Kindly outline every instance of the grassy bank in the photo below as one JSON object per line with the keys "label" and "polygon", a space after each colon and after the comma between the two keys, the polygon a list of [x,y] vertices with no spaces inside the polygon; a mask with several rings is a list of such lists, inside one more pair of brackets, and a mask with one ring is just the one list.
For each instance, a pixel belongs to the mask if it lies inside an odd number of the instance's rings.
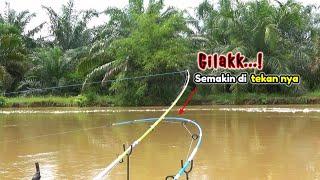
{"label": "grassy bank", "polygon": [[96,106],[112,106],[112,102],[110,97],[104,96],[72,96],[68,97],[52,96],[36,96],[34,97],[22,97],[4,98],[0,98],[0,103],[0,107],[77,107]]}
{"label": "grassy bank", "polygon": [[[276,94],[261,94],[255,93],[233,94],[224,94],[210,95],[205,97],[203,96],[197,95],[192,99],[191,104],[194,105],[208,104],[231,105],[242,105],[246,104],[251,105],[257,104],[261,105],[274,104],[320,104],[320,90],[315,92],[311,92],[301,96],[288,96]],[[66,97],[52,96],[48,96],[24,97],[0,98],[0,107],[77,107],[96,106],[105,107],[110,106],[114,106],[114,100],[112,97],[104,96],[88,95],[83,96]]]}

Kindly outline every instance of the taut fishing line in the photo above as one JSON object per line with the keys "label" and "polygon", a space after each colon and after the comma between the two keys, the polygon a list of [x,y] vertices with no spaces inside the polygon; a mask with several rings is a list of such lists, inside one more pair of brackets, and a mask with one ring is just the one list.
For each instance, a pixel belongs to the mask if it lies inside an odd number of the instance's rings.
{"label": "taut fishing line", "polygon": [[52,136],[61,135],[72,133],[83,131],[87,131],[99,129],[107,127],[106,126],[105,124],[104,126],[100,126],[88,128],[77,129],[68,131],[64,131],[60,132],[47,134],[35,136],[23,138],[12,139],[8,140],[0,141],[0,143],[5,143],[18,142],[27,141],[31,141],[35,139],[46,137]]}
{"label": "taut fishing line", "polygon": [[[124,157],[131,153],[134,148],[151,132],[155,129],[158,125],[166,116],[170,111],[176,104],[182,96],[184,93],[188,85],[190,78],[190,74],[188,70],[186,70],[186,75],[185,82],[180,92],[176,98],[172,103],[170,107],[157,119],[151,121],[154,121],[152,125],[146,130],[144,134],[143,134],[136,140],[121,154],[114,160],[96,176],[95,175],[94,180],[98,180],[102,179],[110,173],[112,169],[118,165]],[[178,179],[184,172],[184,171],[189,165],[198,148],[197,147],[195,152],[193,151],[186,162],[185,162],[183,166],[174,178],[174,179]]]}
{"label": "taut fishing line", "polygon": [[[118,123],[113,124],[113,126],[117,126],[135,123],[153,123],[147,131],[143,134],[136,140],[121,154],[102,171],[98,175],[94,177],[95,180],[102,179],[109,174],[112,169],[117,166],[122,159],[130,152],[150,133],[156,128],[161,121],[171,122],[173,123],[182,122],[183,126],[192,138],[192,140],[189,146],[187,157],[185,163],[183,163],[181,168],[175,176],[171,176],[175,179],[177,179],[185,173],[186,168],[192,164],[193,159],[201,143],[202,139],[202,132],[201,128],[198,123],[188,119],[171,117],[165,117],[170,111],[177,103],[184,93],[188,85],[190,78],[190,74],[188,70],[184,71],[180,71],[149,75],[140,76],[127,78],[108,80],[104,82],[111,82],[128,80],[141,79],[152,77],[172,75],[179,74],[185,74],[185,81],[180,92],[170,106],[159,118],[155,118],[143,119],[133,121]],[[108,126],[103,126],[93,127],[89,128],[66,131],[36,136],[17,139],[12,139],[8,140],[0,141],[0,143],[5,143],[26,141],[49,136],[61,135],[70,133],[74,133],[80,131],[86,131],[103,128]],[[41,89],[33,89],[21,91],[9,92],[3,94],[5,95],[25,93],[36,91],[52,90],[55,89],[70,87],[82,86],[84,84],[72,84],[70,85],[60,86],[43,88]],[[194,125],[198,128],[199,133],[194,139],[194,134],[186,127],[186,123],[190,123]],[[194,140],[199,140],[192,152],[190,152],[193,144]],[[100,81],[96,82],[86,83],[88,84],[97,84],[102,82]]]}
{"label": "taut fishing line", "polygon": [[[28,93],[37,91],[41,91],[50,90],[59,89],[71,87],[76,87],[83,86],[83,83],[78,83],[80,84],[72,84],[61,86],[57,86],[42,88],[34,88],[32,89],[19,91],[5,92],[1,93],[5,96],[6,95],[10,95]],[[171,72],[163,73],[148,75],[139,76],[128,78],[130,77],[114,79],[103,81],[104,82],[104,83],[111,82],[123,81],[128,80],[133,80],[149,78],[153,77],[164,76],[180,74],[187,72],[185,71],[178,71],[174,72]],[[94,82],[86,83],[87,85],[100,84],[102,81],[96,81]]]}

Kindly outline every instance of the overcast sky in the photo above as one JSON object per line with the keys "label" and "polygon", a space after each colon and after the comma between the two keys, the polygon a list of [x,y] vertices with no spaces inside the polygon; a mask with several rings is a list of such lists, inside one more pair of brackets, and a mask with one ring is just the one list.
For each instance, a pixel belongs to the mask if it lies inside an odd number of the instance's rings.
{"label": "overcast sky", "polygon": [[[69,0],[0,0],[0,10],[1,14],[5,6],[5,2],[10,2],[10,7],[18,11],[28,10],[37,14],[37,17],[33,19],[29,25],[31,28],[42,22],[48,21],[48,17],[46,13],[42,8],[41,5],[43,5],[51,7],[57,11],[60,11],[62,4],[66,4]],[[128,0],[74,0],[75,4],[77,10],[94,9],[101,11],[105,10],[108,7],[124,7],[128,4]],[[168,6],[173,6],[180,9],[185,9],[192,13],[195,7],[204,0],[164,0],[164,3]],[[97,19],[94,19],[90,24],[91,27],[98,25],[106,21],[107,17],[103,16]],[[320,6],[320,0],[296,0],[305,4],[314,4]],[[212,0],[211,1],[216,2],[219,0]],[[286,0],[281,0],[279,1],[283,2]],[[45,30],[42,34],[46,34]],[[245,0],[243,1],[249,1]],[[144,0],[147,1],[149,0]]]}

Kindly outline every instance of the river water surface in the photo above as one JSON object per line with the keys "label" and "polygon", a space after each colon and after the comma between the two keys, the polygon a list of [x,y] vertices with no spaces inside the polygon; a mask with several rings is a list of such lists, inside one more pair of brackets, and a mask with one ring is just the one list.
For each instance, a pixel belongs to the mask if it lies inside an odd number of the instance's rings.
{"label": "river water surface", "polygon": [[[254,179],[320,179],[320,106],[195,106],[188,109],[183,117],[195,120],[200,124],[203,130],[203,142],[195,158],[193,170],[190,174],[190,179],[198,180],[221,179],[241,179],[245,180]],[[153,108],[90,108],[84,109],[66,108],[4,109],[0,110],[0,179],[30,179],[35,172],[34,163],[39,161],[42,179],[90,179],[115,158],[117,154],[122,153],[122,143],[130,143],[137,138],[148,128],[150,124],[145,124],[111,127],[110,125],[115,122],[160,116],[165,109],[161,107]],[[187,131],[181,124],[161,123],[158,128],[140,144],[134,150],[130,160],[131,170],[130,175],[132,180],[157,179],[165,179],[166,175],[174,175],[180,167],[180,159],[186,159],[191,139]],[[126,166],[123,162],[113,170],[108,178],[121,180],[126,178]],[[189,130],[196,133],[196,128],[188,125]],[[176,111],[172,111],[170,116],[176,116]]]}

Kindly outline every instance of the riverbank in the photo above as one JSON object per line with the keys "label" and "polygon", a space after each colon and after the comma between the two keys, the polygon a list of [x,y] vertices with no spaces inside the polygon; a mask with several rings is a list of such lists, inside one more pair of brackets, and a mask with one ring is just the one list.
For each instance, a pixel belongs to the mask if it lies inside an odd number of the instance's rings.
{"label": "riverbank", "polygon": [[[316,91],[299,96],[293,96],[274,94],[242,93],[244,94],[227,94],[229,93],[222,94],[205,96],[201,96],[198,94],[193,98],[190,104],[195,105],[259,105],[278,104],[276,105],[287,104],[320,104],[320,91]],[[113,106],[116,104],[114,98],[106,96],[80,95],[78,96],[69,97],[51,96],[46,96],[24,97],[18,97],[6,98],[0,97],[0,107],[8,107],[6,108],[15,107],[91,107],[89,106],[106,107]]]}
{"label": "riverbank", "polygon": [[67,97],[57,96],[38,96],[22,97],[18,97],[6,98],[0,97],[0,107],[10,108],[11,107],[17,108],[22,107],[80,107],[101,106],[101,107],[108,106],[112,106],[113,104],[110,97],[104,96],[84,96],[80,95],[78,96],[71,96]]}

